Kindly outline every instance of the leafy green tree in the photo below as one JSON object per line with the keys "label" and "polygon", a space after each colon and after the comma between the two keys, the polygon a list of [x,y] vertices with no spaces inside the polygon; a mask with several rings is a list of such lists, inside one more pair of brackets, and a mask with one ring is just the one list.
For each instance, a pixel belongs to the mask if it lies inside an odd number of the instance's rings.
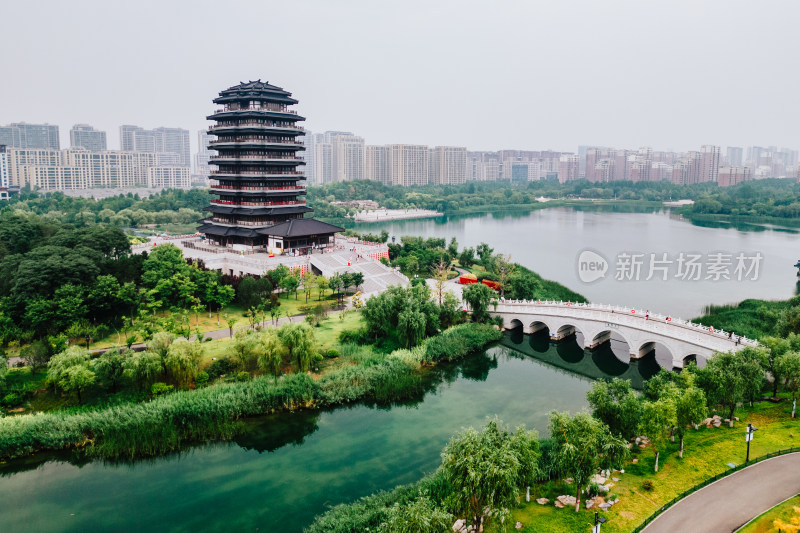
{"label": "leafy green tree", "polygon": [[768,366],[769,351],[760,347],[752,347],[748,346],[736,353],[736,358],[740,373],[743,380],[743,393],[745,397],[749,401],[751,408],[756,397],[760,398],[766,381],[765,370]]}
{"label": "leafy green tree", "polygon": [[111,275],[102,275],[97,277],[93,285],[90,287],[87,299],[87,303],[89,310],[89,314],[94,321],[107,321],[111,318],[118,316],[119,312],[122,307],[122,303],[119,299],[119,295],[121,287],[117,279]]}
{"label": "leafy green tree", "polygon": [[287,352],[286,348],[282,343],[278,335],[277,330],[272,327],[261,332],[259,336],[260,352],[257,358],[258,367],[263,371],[273,375],[276,382],[280,375],[283,361],[283,357]]}
{"label": "leafy green tree", "polygon": [[464,301],[469,305],[472,312],[472,319],[476,322],[484,322],[488,320],[489,316],[488,311],[488,307],[495,295],[494,291],[482,283],[475,283],[467,286],[463,289],[462,293]]}
{"label": "leafy green tree", "polygon": [[156,381],[163,369],[161,357],[157,353],[150,351],[145,351],[133,354],[125,359],[124,364],[124,376],[136,385],[141,392],[150,391],[152,386]]}
{"label": "leafy green tree", "polygon": [[508,288],[510,293],[510,297],[514,299],[527,300],[531,300],[535,299],[542,288],[542,284],[539,280],[533,273],[518,269],[509,276],[508,281]]}
{"label": "leafy green tree", "polygon": [[241,370],[250,371],[255,370],[260,349],[259,340],[257,335],[254,330],[250,329],[239,328],[235,331],[232,349],[234,358],[237,362]]}
{"label": "leafy green tree", "polygon": [[82,402],[81,393],[85,388],[94,383],[95,375],[91,368],[91,359],[88,351],[74,345],[63,352],[53,356],[48,364],[48,374],[47,381],[55,387],[65,392],[76,392],[80,404]]}
{"label": "leafy green tree", "polygon": [[189,341],[185,339],[178,339],[169,346],[167,355],[165,359],[165,365],[168,371],[168,375],[172,378],[179,387],[187,387],[194,378],[199,369],[199,364],[204,354],[204,346],[198,341]]}
{"label": "leafy green tree", "polygon": [[601,468],[613,468],[621,465],[622,461],[628,457],[629,452],[626,441],[614,436],[605,424],[586,413],[578,413],[571,417],[568,413],[559,413],[554,411],[550,415],[550,429],[552,445],[552,456],[557,470],[562,474],[573,478],[576,485],[576,513],[580,508],[580,496],[592,476]]}
{"label": "leafy green tree", "polygon": [[397,502],[386,510],[386,517],[379,527],[379,533],[427,533],[437,531],[448,531],[454,522],[454,517],[446,511],[437,507],[435,503],[428,497],[421,494],[413,500],[402,505]]}
{"label": "leafy green tree", "polygon": [[772,397],[777,397],[778,389],[781,379],[776,364],[777,359],[792,348],[789,339],[785,338],[769,336],[762,339],[761,343],[768,348],[766,371],[770,373],[773,390]]}
{"label": "leafy green tree", "polygon": [[159,356],[161,361],[163,374],[166,376],[167,372],[166,361],[170,346],[175,339],[174,335],[168,332],[158,332],[153,334],[151,339],[147,343],[147,347],[148,351],[152,352]]}
{"label": "leafy green tree", "polygon": [[119,384],[122,380],[124,371],[125,354],[116,348],[111,348],[100,355],[94,362],[94,371],[97,379],[113,392],[116,392]]}
{"label": "leafy green tree", "polygon": [[304,372],[308,370],[311,364],[313,358],[314,340],[314,330],[306,323],[293,323],[289,322],[282,325],[278,330],[278,338],[286,349],[287,355],[290,359],[296,359],[299,369]]}
{"label": "leafy green tree", "polygon": [[297,289],[299,288],[300,282],[299,278],[296,275],[290,274],[283,277],[280,282],[280,286],[285,292],[288,298],[289,293],[295,292],[294,293],[297,300]]}
{"label": "leafy green tree", "polygon": [[267,272],[267,275],[272,282],[273,286],[278,287],[280,286],[280,282],[282,281],[284,277],[292,273],[286,265],[281,264],[274,269]]}
{"label": "leafy green tree", "polygon": [[745,400],[746,387],[737,356],[730,352],[716,353],[702,370],[695,367],[690,367],[695,373],[698,386],[702,388],[711,404],[719,405],[728,410],[731,428],[733,425],[733,418],[737,404]]}
{"label": "leafy green tree", "polygon": [[677,422],[676,415],[676,408],[674,399],[670,397],[666,397],[653,401],[645,401],[642,407],[642,414],[639,428],[641,433],[649,438],[650,445],[653,450],[655,459],[655,472],[658,472],[659,464],[659,455]]}
{"label": "leafy green tree", "polygon": [[447,250],[451,258],[452,259],[456,259],[458,255],[458,245],[457,241],[455,237],[452,237],[448,245],[448,246]]}
{"label": "leafy green tree", "polygon": [[50,358],[50,351],[42,340],[37,340],[22,349],[20,353],[21,357],[30,368],[32,373],[34,373],[39,369],[47,365]]}
{"label": "leafy green tree", "polygon": [[800,388],[800,352],[794,351],[788,351],[778,357],[775,365],[783,380],[783,384],[784,390],[791,392],[793,401],[792,414],[792,418],[795,418],[796,408],[795,410],[797,393]]}
{"label": "leafy green tree", "polygon": [[695,385],[695,376],[689,372],[683,372],[680,376],[680,381],[681,387],[675,400],[676,416],[676,432],[678,435],[680,443],[679,450],[679,457],[683,458],[685,430],[688,425],[693,425],[696,429],[699,422],[705,418],[707,414],[707,401],[704,391]]}
{"label": "leafy green tree", "polygon": [[426,315],[417,309],[409,308],[398,314],[398,323],[397,327],[398,337],[406,348],[412,347],[417,345],[424,339],[426,328]]}
{"label": "leafy green tree", "polygon": [[489,245],[483,242],[476,247],[476,252],[480,259],[481,264],[485,266],[488,264],[492,257],[493,253],[493,249],[489,247]]}
{"label": "leafy green tree", "polygon": [[474,248],[464,248],[458,257],[459,264],[466,269],[475,263],[475,252]]}
{"label": "leafy green tree", "polygon": [[364,280],[364,274],[361,272],[351,272],[350,275],[351,277],[349,286],[353,286],[357,289],[363,284]]}
{"label": "leafy green tree", "polygon": [[318,300],[320,300],[324,294],[325,290],[329,288],[329,283],[328,279],[324,276],[320,275],[315,278],[315,282],[318,289]]}
{"label": "leafy green tree", "polygon": [[587,399],[592,409],[592,414],[608,426],[611,432],[616,436],[626,439],[636,435],[642,411],[642,405],[639,395],[630,387],[630,381],[615,378],[609,382],[604,380],[594,382],[591,389],[587,394]]}
{"label": "leafy green tree", "polygon": [[534,480],[539,454],[537,434],[533,431],[527,432],[521,427],[513,433],[502,427],[502,422],[495,418],[489,421],[482,431],[478,432],[473,428],[466,429],[450,440],[442,453],[442,470],[452,492],[448,502],[456,513],[465,513],[474,527],[478,530],[482,528],[485,509],[502,511],[515,505],[521,488]]}
{"label": "leafy green tree", "polygon": [[233,287],[229,285],[223,285],[219,283],[215,283],[211,288],[208,295],[207,300],[216,307],[217,325],[220,325],[220,313],[223,308],[232,303],[235,297],[235,291]]}
{"label": "leafy green tree", "polygon": [[445,329],[459,323],[461,319],[460,302],[456,295],[451,291],[445,291],[442,303],[439,308],[439,316],[441,327]]}

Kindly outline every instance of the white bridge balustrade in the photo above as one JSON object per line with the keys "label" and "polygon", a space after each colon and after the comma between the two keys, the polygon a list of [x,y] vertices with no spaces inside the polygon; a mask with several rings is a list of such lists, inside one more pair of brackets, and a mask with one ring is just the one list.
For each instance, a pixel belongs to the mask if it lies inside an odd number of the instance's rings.
{"label": "white bridge balustrade", "polygon": [[490,315],[502,317],[504,329],[515,329],[521,326],[526,334],[548,329],[551,341],[557,341],[579,332],[584,336],[586,348],[594,348],[611,340],[612,332],[622,338],[628,345],[631,359],[638,359],[653,351],[657,342],[670,352],[673,368],[683,368],[686,363],[693,360],[702,368],[714,352],[736,351],[746,346],[758,346],[757,342],[731,333],[666,315],[651,313],[639,308],[557,301],[534,300],[530,301],[504,300],[489,308]]}

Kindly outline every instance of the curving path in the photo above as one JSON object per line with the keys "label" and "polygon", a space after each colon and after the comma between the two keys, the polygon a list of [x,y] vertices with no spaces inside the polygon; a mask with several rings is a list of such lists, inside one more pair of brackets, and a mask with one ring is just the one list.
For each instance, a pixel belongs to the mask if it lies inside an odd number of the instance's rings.
{"label": "curving path", "polygon": [[757,516],[785,500],[800,493],[800,453],[792,453],[762,461],[728,476],[688,496],[667,510],[642,531],[649,533],[671,533],[680,532],[703,533],[726,533],[735,531]]}

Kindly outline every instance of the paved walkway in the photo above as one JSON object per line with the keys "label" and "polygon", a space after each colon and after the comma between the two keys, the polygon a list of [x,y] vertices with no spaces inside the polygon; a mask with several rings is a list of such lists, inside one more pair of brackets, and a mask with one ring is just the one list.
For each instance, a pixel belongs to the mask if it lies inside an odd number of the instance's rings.
{"label": "paved walkway", "polygon": [[800,493],[800,453],[792,453],[763,461],[732,474],[688,496],[662,514],[643,531],[649,533],[671,533],[680,532],[703,533],[725,533],[735,531],[757,516],[785,500]]}

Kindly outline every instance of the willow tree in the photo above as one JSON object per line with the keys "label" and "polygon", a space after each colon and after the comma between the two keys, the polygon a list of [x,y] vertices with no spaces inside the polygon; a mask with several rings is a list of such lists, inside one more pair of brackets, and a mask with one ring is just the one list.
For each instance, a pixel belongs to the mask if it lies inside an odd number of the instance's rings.
{"label": "willow tree", "polygon": [[281,372],[283,357],[287,350],[280,340],[276,328],[269,328],[260,333],[259,338],[260,352],[257,359],[258,366],[262,371],[267,372],[273,375],[276,382]]}
{"label": "willow tree", "polygon": [[584,412],[572,416],[568,413],[554,412],[550,414],[550,431],[553,444],[553,455],[556,468],[559,472],[574,479],[576,486],[576,513],[580,508],[580,496],[592,476],[601,468],[613,468],[619,466],[629,453],[626,442],[612,434],[607,425]]}
{"label": "willow tree", "polygon": [[453,490],[448,500],[453,511],[465,514],[476,530],[482,530],[484,509],[502,512],[516,503],[522,487],[532,482],[535,476],[539,454],[537,435],[534,431],[527,432],[521,427],[513,433],[501,427],[502,423],[496,418],[489,421],[482,431],[478,432],[473,428],[465,429],[448,443],[442,453],[442,472]]}
{"label": "willow tree", "polygon": [[277,331],[278,337],[280,341],[286,349],[287,354],[290,359],[296,359],[298,367],[301,371],[307,371],[310,367],[313,356],[314,344],[314,331],[306,322],[300,323],[285,323]]}

